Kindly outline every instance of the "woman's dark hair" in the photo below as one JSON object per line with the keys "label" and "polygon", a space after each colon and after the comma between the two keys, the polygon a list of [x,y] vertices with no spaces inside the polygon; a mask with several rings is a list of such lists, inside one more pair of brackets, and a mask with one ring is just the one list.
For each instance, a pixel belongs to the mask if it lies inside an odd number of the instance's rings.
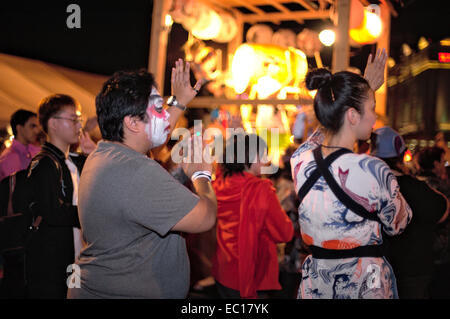
{"label": "woman's dark hair", "polygon": [[144,120],[148,103],[148,99],[152,89],[156,84],[153,75],[149,73],[146,70],[142,69],[137,71],[121,71],[117,72],[109,79],[104,84],[102,89],[96,98],[96,110],[99,126],[102,136],[104,140],[123,142],[123,119],[127,116],[138,117]]}
{"label": "woman's dark hair", "polygon": [[17,136],[17,127],[15,126],[19,125],[24,126],[27,121],[31,118],[33,117],[37,117],[37,114],[28,110],[20,109],[14,113],[11,117],[10,121],[10,125],[14,136]]}
{"label": "woman's dark hair", "polygon": [[439,147],[435,146],[433,147],[427,147],[421,150],[418,157],[418,162],[421,168],[424,172],[431,172],[434,168],[434,163],[435,161],[440,162],[443,154],[445,153],[444,149],[443,149]]}
{"label": "woman's dark hair", "polygon": [[255,134],[235,134],[226,140],[222,156],[223,156],[223,162],[221,165],[224,171],[224,177],[230,176],[237,173],[242,174],[244,170],[250,168],[251,164],[256,162],[256,157],[258,154],[260,159],[267,152],[267,144],[262,138]]}
{"label": "woman's dark hair", "polygon": [[344,71],[333,74],[329,71],[323,68],[310,71],[305,77],[306,87],[310,90],[318,90],[314,99],[314,109],[317,118],[324,128],[333,133],[338,132],[342,125],[345,112],[350,108],[354,108],[358,112],[363,115],[364,110],[362,105],[367,98],[370,87],[367,81],[359,75],[351,72]]}
{"label": "woman's dark hair", "polygon": [[64,109],[65,107],[70,106],[77,107],[77,103],[75,99],[70,96],[63,94],[55,94],[48,96],[41,100],[39,104],[38,115],[39,113],[39,121],[45,133],[48,133],[48,120],[52,117],[56,115]]}

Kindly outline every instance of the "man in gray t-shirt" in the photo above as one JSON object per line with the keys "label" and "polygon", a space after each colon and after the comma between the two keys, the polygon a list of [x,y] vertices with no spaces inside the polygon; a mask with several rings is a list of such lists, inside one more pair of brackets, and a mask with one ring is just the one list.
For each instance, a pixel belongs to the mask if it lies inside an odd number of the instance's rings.
{"label": "man in gray t-shirt", "polygon": [[208,230],[214,225],[217,211],[217,203],[210,181],[211,164],[202,163],[182,164],[186,175],[192,179],[197,196],[176,180],[155,161],[146,156],[149,150],[163,144],[174,127],[186,104],[193,98],[201,84],[197,83],[194,90],[189,83],[189,66],[184,67],[180,59],[173,70],[172,89],[178,102],[165,111],[162,105],[162,99],[157,91],[152,75],[146,72],[119,72],[106,82],[96,101],[97,114],[103,139],[86,161],[79,185],[79,217],[85,246],[77,263],[80,269],[79,284],[77,288],[77,266],[69,284],[68,298],[186,298],[189,286],[189,263],[184,239],[178,232],[198,233]]}

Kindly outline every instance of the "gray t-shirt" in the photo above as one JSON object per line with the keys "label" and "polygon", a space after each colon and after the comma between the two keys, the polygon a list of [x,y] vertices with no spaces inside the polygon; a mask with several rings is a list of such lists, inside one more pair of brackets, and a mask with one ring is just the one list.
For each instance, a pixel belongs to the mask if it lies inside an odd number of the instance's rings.
{"label": "gray t-shirt", "polygon": [[197,205],[199,198],[176,180],[155,161],[121,144],[101,141],[95,151],[88,157],[81,176],[79,188],[79,215],[85,246],[77,263],[81,270],[81,288],[69,289],[68,298],[185,298],[188,292],[190,271],[185,242],[181,235],[169,230]]}

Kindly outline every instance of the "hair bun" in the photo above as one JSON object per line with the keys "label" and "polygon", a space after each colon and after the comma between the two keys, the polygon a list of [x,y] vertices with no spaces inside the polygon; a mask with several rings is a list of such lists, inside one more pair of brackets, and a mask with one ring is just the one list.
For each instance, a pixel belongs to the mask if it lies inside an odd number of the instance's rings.
{"label": "hair bun", "polygon": [[330,83],[332,78],[332,73],[326,69],[322,68],[318,69],[316,69],[309,72],[308,73],[305,78],[306,86],[308,90],[315,90],[320,88]]}

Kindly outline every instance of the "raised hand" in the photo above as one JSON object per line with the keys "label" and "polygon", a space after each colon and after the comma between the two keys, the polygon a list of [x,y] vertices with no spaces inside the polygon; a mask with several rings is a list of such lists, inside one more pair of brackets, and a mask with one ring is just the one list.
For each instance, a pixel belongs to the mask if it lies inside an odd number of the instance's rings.
{"label": "raised hand", "polygon": [[382,50],[378,49],[377,50],[373,59],[372,54],[369,55],[366,67],[364,73],[364,77],[368,82],[371,88],[375,91],[381,87],[385,80],[384,76],[384,72],[387,59],[387,54],[384,48]]}
{"label": "raised hand", "polygon": [[187,61],[185,67],[182,59],[178,59],[175,64],[175,67],[172,68],[171,82],[172,88],[172,93],[181,104],[186,106],[197,94],[204,82],[202,79],[198,80],[196,84],[192,87],[190,83],[190,65]]}
{"label": "raised hand", "polygon": [[195,133],[190,136],[187,142],[189,147],[188,154],[182,154],[186,158],[181,164],[181,166],[186,175],[191,178],[194,172],[201,171],[207,171],[212,172],[212,163],[208,162],[204,157],[204,154],[206,146],[202,136]]}
{"label": "raised hand", "polygon": [[95,116],[88,118],[84,126],[83,131],[86,132],[90,132],[95,129],[98,125],[98,121],[96,116]]}
{"label": "raised hand", "polygon": [[88,132],[86,132],[82,131],[82,133],[80,137],[80,145],[81,151],[85,154],[89,154],[95,149],[97,145],[96,144],[91,138]]}

